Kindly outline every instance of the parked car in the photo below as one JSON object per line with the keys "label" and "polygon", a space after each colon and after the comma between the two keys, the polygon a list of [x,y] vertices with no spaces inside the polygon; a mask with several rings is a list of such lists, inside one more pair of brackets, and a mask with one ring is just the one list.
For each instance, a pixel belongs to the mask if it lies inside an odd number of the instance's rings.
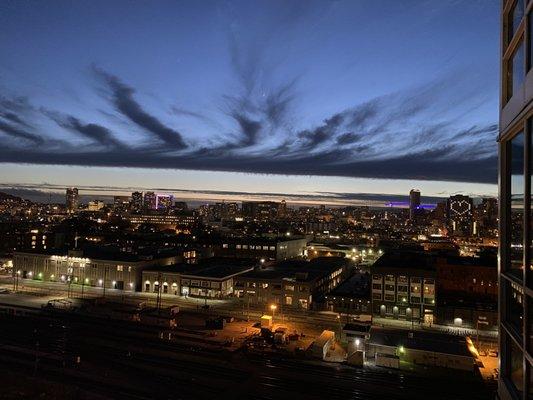
{"label": "parked car", "polygon": [[491,357],[498,357],[498,353],[499,355],[498,351],[494,350],[490,350],[488,354]]}

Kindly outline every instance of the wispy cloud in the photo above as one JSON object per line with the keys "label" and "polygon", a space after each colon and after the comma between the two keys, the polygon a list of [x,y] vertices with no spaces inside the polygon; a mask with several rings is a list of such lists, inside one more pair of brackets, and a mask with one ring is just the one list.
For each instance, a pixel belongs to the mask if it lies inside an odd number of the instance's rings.
{"label": "wispy cloud", "polygon": [[[151,134],[156,141],[149,146],[136,145],[135,128],[127,133],[132,137],[127,146],[117,138],[109,127],[73,116],[50,111],[40,111],[64,129],[91,140],[92,144],[79,148],[67,141],[60,145],[47,137],[54,137],[54,132],[41,138],[21,116],[20,121],[0,116],[0,142],[10,146],[10,151],[0,153],[0,162],[94,166],[187,169],[294,175],[314,175],[373,178],[412,179],[495,183],[497,174],[495,143],[497,124],[489,123],[465,127],[454,118],[463,106],[450,104],[458,76],[445,76],[421,86],[377,97],[332,114],[320,124],[301,130],[288,129],[288,122],[293,117],[291,103],[297,99],[296,80],[258,96],[252,77],[257,77],[256,67],[241,68],[249,77],[243,77],[238,95],[225,97],[226,111],[234,121],[238,130],[237,135],[226,135],[224,142],[192,141],[187,145],[183,135],[148,113],[134,97],[135,89],[123,83],[120,78],[94,66],[93,71],[109,90],[111,105],[132,124]],[[21,115],[31,107],[24,98],[11,101],[4,99],[0,104],[0,112]],[[212,118],[202,114],[175,109],[176,117]],[[7,139],[18,139],[38,146],[19,145]]]}
{"label": "wispy cloud", "polygon": [[94,73],[103,80],[108,86],[112,93],[112,98],[113,104],[119,112],[136,124],[159,139],[172,149],[183,149],[187,147],[182,137],[181,133],[165,125],[155,117],[144,110],[138,102],[133,97],[135,90],[131,87],[126,85],[117,77],[100,68],[93,66]]}

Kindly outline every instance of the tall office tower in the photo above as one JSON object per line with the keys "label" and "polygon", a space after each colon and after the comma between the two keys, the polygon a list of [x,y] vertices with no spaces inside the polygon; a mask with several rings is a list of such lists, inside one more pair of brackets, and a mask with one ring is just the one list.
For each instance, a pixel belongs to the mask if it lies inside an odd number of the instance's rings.
{"label": "tall office tower", "polygon": [[67,188],[66,191],[66,208],[68,213],[73,213],[77,211],[79,204],[79,200],[78,189],[76,188]]}
{"label": "tall office tower", "polygon": [[278,217],[283,218],[287,216],[287,205],[285,200],[282,200],[280,204],[279,203],[278,213]]}
{"label": "tall office tower", "polygon": [[114,198],[113,207],[115,211],[124,211],[128,209],[130,202],[130,198],[127,196],[114,196]]}
{"label": "tall office tower", "polygon": [[188,206],[186,202],[180,201],[176,201],[174,204],[174,210],[180,212],[186,211],[188,210]]}
{"label": "tall office tower", "polygon": [[481,203],[475,208],[474,219],[477,224],[481,235],[490,236],[495,230],[497,226],[498,215],[497,214],[497,199],[493,198],[484,198]]}
{"label": "tall office tower", "polygon": [[409,216],[411,220],[414,220],[419,210],[421,202],[421,194],[419,190],[417,189],[411,189],[409,195]]}
{"label": "tall office tower", "polygon": [[265,220],[275,218],[278,214],[279,207],[279,203],[271,201],[242,201],[242,211],[243,217]]}
{"label": "tall office tower", "polygon": [[156,208],[156,196],[154,192],[146,192],[144,195],[144,208],[148,210],[155,210]]}
{"label": "tall office tower", "polygon": [[533,123],[533,1],[515,0],[502,0],[501,29],[501,78],[499,136],[499,233],[500,240],[499,257],[499,314],[500,370],[498,391],[500,399],[524,399],[533,397],[533,276],[531,242],[533,225],[531,204],[532,162],[531,154]]}
{"label": "tall office tower", "polygon": [[447,213],[448,225],[451,233],[455,235],[468,236],[473,233],[473,201],[469,196],[459,195],[454,195],[449,198],[447,202]]}
{"label": "tall office tower", "polygon": [[224,202],[220,203],[216,203],[215,206],[218,206],[219,218],[224,220],[233,219],[238,215],[239,208],[237,203],[233,202],[228,203]]}
{"label": "tall office tower", "polygon": [[143,206],[143,193],[141,192],[133,192],[131,196],[130,208],[134,211],[138,211],[142,210]]}
{"label": "tall office tower", "polygon": [[431,214],[433,219],[443,223],[446,221],[447,215],[447,203],[445,202],[439,202],[433,210]]}
{"label": "tall office tower", "polygon": [[156,196],[156,200],[155,209],[162,211],[168,211],[172,208],[173,202],[173,195],[167,194],[157,194]]}

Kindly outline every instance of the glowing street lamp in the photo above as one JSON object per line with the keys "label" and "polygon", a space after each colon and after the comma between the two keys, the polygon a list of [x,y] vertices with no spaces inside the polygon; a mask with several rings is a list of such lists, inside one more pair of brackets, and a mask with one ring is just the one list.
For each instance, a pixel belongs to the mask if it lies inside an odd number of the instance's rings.
{"label": "glowing street lamp", "polygon": [[273,304],[270,307],[270,308],[272,312],[272,322],[274,319],[274,315],[277,308],[277,305]]}

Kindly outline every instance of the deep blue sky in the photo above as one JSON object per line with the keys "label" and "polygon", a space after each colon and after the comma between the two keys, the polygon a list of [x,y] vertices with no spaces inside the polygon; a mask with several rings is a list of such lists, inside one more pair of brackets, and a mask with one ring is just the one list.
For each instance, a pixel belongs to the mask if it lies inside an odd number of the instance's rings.
{"label": "deep blue sky", "polygon": [[498,88],[499,4],[498,0],[462,1],[244,1],[137,2],[127,1],[65,1],[37,2],[4,0],[0,5],[0,157],[3,167],[0,183],[157,187],[297,193],[322,191],[404,193],[413,185],[430,195],[458,192],[495,194]]}

